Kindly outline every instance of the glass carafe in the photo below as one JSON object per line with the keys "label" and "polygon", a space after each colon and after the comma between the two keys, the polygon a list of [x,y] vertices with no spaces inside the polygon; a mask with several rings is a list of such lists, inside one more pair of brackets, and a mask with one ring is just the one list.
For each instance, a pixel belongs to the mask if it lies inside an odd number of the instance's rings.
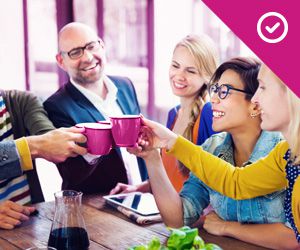
{"label": "glass carafe", "polygon": [[81,207],[82,193],[77,191],[69,190],[64,190],[55,193],[55,212],[50,234],[48,242],[48,246],[54,247],[58,250],[84,250],[89,248],[89,240],[85,224],[83,217],[81,213]]}

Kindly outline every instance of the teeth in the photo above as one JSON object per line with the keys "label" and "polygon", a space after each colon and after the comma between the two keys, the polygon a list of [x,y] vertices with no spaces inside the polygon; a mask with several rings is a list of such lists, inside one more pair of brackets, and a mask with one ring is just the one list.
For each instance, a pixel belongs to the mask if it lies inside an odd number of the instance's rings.
{"label": "teeth", "polygon": [[180,84],[176,82],[174,82],[175,87],[181,89],[186,87],[186,85]]}
{"label": "teeth", "polygon": [[96,67],[97,65],[98,64],[91,66],[87,68],[82,69],[85,71],[86,71],[90,70]]}
{"label": "teeth", "polygon": [[219,118],[224,116],[226,114],[224,112],[218,111],[213,111],[213,117]]}

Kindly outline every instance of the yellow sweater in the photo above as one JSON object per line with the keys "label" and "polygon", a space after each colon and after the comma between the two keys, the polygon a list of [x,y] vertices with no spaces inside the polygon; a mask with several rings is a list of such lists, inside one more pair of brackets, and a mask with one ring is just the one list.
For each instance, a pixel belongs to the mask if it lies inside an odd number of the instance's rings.
{"label": "yellow sweater", "polygon": [[[285,169],[287,162],[283,158],[288,149],[288,145],[286,141],[280,142],[269,154],[269,155],[250,165],[244,168],[233,167],[231,164],[205,151],[199,146],[195,145],[189,141],[180,136],[179,136],[173,147],[168,152],[172,154],[195,174],[200,179],[206,184],[215,190],[233,199],[247,199],[271,193],[287,187],[288,183],[286,177]],[[300,232],[300,178],[298,178],[294,184],[292,196],[292,211],[296,227]]]}

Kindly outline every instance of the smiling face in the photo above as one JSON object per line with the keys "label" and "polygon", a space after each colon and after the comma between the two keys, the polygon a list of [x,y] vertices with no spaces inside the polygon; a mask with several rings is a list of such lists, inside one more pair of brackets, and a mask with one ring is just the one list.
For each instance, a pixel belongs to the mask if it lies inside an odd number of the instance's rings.
{"label": "smiling face", "polygon": [[289,112],[287,92],[285,87],[281,81],[277,77],[267,66],[263,65],[260,70],[258,77],[259,83],[259,87],[252,99],[252,103],[258,103],[261,109],[261,120],[262,118],[261,127],[262,129],[272,131],[280,131],[286,134],[288,130],[289,120],[290,122]]}
{"label": "smiling face", "polygon": [[[92,51],[85,49],[83,56],[77,59],[72,59],[65,53],[60,53],[56,56],[58,64],[61,68],[67,72],[71,79],[72,79],[77,83],[83,85],[94,83],[100,79],[103,75],[104,68],[106,63],[105,51],[102,43],[98,50]],[[71,24],[66,26],[60,33],[59,38],[59,50],[63,52],[68,52],[74,49],[79,47],[83,47],[92,42],[98,41],[99,39],[95,32],[88,27],[82,24]]]}
{"label": "smiling face", "polygon": [[171,66],[170,64],[169,74],[170,84],[174,95],[185,98],[195,98],[198,94],[200,89],[203,85],[205,81],[200,72],[198,71],[194,57],[192,56],[190,52],[186,47],[182,46],[178,46],[174,51]]}
{"label": "smiling face", "polygon": [[[213,122],[212,126],[214,131],[218,132],[225,131],[231,133],[231,135],[235,131],[243,131],[244,128],[249,125],[250,114],[251,106],[253,106],[250,101],[251,100],[246,100],[244,93],[233,90],[230,90],[229,93],[225,99],[220,99],[217,93],[213,93],[211,96],[212,107],[213,113]],[[240,77],[238,73],[230,69],[223,72],[218,82],[219,86],[223,84],[228,84],[233,87],[239,89],[244,90],[245,86]]]}

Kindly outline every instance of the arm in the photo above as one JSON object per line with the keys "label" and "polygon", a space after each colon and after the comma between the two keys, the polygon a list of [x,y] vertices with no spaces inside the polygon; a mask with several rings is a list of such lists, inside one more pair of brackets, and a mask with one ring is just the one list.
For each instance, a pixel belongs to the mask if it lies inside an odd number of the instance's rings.
{"label": "arm", "polygon": [[184,226],[185,225],[193,225],[200,217],[204,209],[209,205],[210,201],[209,193],[206,186],[195,176],[191,173],[188,179],[184,184],[182,190],[180,191],[180,195],[183,205]]}
{"label": "arm", "polygon": [[[171,227],[179,227],[183,225],[183,211],[181,199],[179,195],[174,188],[169,179],[164,168],[160,154],[157,150],[152,150],[143,155],[137,155],[144,158],[147,167],[151,188],[161,215],[165,224]],[[137,154],[137,150],[136,152],[135,149],[128,149],[129,152]]]}
{"label": "arm", "polygon": [[39,158],[43,158],[47,160],[55,163],[65,161],[69,157],[74,157],[78,155],[86,154],[86,149],[76,144],[79,143],[84,143],[86,140],[85,136],[81,134],[83,130],[82,128],[70,127],[72,128],[62,128],[54,130],[42,135],[36,136],[30,136],[26,138],[31,155],[32,159]]}
{"label": "arm", "polygon": [[22,170],[19,156],[18,151],[16,145],[14,141],[2,141],[0,144],[0,180],[2,180],[18,176],[22,174]]}
{"label": "arm", "polygon": [[[226,162],[204,151],[201,147],[197,146],[181,137],[178,138],[169,152],[175,155],[177,159],[184,163],[185,166],[189,167],[192,172],[206,184],[217,191],[231,198],[238,199],[246,199],[270,193],[286,187],[287,183],[284,170],[285,162],[282,157],[288,146],[286,142],[279,143],[270,153],[267,157],[263,158],[257,162],[248,166],[245,168],[237,168]],[[171,148],[172,144],[168,147]]]}
{"label": "arm", "polygon": [[[44,108],[39,98],[32,93],[20,91],[16,91],[16,98],[17,106],[20,110],[20,114],[13,116],[23,120],[21,121],[16,121],[15,125],[16,124],[23,123],[26,129],[26,133],[32,135],[36,135],[43,134],[52,130],[55,128],[52,123],[49,119],[47,113]],[[11,112],[17,112],[16,110]]]}
{"label": "arm", "polygon": [[287,181],[285,177],[285,169],[286,161],[282,158],[288,148],[288,144],[285,141],[278,143],[276,147],[270,152],[268,156],[244,168],[237,168],[221,159],[206,152],[199,146],[197,146],[180,136],[178,136],[171,131],[160,124],[143,118],[143,123],[147,126],[141,133],[138,141],[140,150],[144,152],[154,148],[159,148],[164,147],[180,161],[186,166],[201,180],[207,185],[217,191],[231,198],[238,199],[247,199],[267,194],[287,187]]}
{"label": "arm", "polygon": [[295,249],[299,246],[295,238],[293,230],[287,227],[283,223],[263,224],[242,224],[238,222],[232,221],[224,221],[220,218],[213,212],[206,216],[203,227],[208,232],[215,235],[222,236],[227,236],[235,238],[246,242],[265,247],[273,249]]}
{"label": "arm", "polygon": [[143,192],[143,193],[147,192],[151,192],[151,189],[149,180],[146,180],[139,184],[135,185],[130,185],[123,183],[119,183],[111,190],[109,194],[112,195],[122,193],[139,192]]}

